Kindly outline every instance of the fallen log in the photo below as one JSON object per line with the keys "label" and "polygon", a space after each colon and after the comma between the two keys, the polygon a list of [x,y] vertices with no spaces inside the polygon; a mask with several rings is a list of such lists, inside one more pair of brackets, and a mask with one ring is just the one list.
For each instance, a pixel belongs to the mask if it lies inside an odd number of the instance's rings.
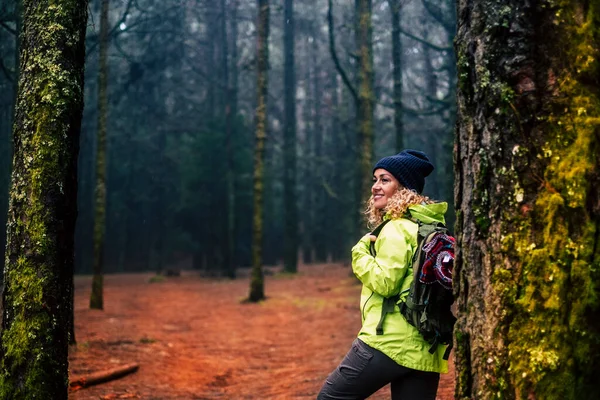
{"label": "fallen log", "polygon": [[74,378],[70,380],[70,386],[71,390],[75,390],[117,379],[134,372],[138,370],[140,364],[132,363],[111,369],[97,372],[79,377]]}

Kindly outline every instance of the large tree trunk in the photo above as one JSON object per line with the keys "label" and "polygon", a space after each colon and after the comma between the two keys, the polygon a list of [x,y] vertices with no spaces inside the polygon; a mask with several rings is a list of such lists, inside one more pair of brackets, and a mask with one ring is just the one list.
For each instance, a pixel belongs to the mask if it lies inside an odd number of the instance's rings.
{"label": "large tree trunk", "polygon": [[68,386],[68,336],[71,305],[74,247],[73,243],[76,214],[77,160],[83,100],[84,38],[87,21],[87,1],[62,0],[58,1],[24,0],[23,5],[23,28],[21,36],[20,61],[21,68],[14,127],[14,153],[7,236],[5,288],[3,294],[3,313],[0,356],[0,398],[7,399],[37,398],[42,399],[66,399]]}
{"label": "large tree trunk", "polygon": [[456,334],[457,399],[600,399],[596,375],[600,367],[600,321],[598,317],[600,270],[600,164],[600,100],[599,95],[600,61],[600,3],[585,1],[557,2],[460,1],[458,5],[459,26],[456,44],[459,76],[457,137],[455,157],[458,251],[455,272],[459,312]]}
{"label": "large tree trunk", "polygon": [[264,299],[264,283],[262,267],[263,210],[264,172],[264,158],[267,124],[267,100],[269,55],[268,50],[269,26],[269,0],[258,0],[257,45],[257,98],[255,126],[256,132],[254,162],[254,172],[253,229],[252,252],[252,265],[249,301],[256,302]]}
{"label": "large tree trunk", "polygon": [[293,273],[297,272],[298,246],[298,217],[296,189],[296,82],[294,60],[294,48],[295,42],[293,0],[285,0],[284,7],[284,97],[284,167],[285,171],[284,180],[284,202],[285,212],[284,243],[284,271]]}
{"label": "large tree trunk", "polygon": [[109,0],[101,0],[101,11],[99,45],[98,101],[98,126],[97,133],[96,166],[95,207],[94,230],[94,250],[92,290],[90,296],[90,309],[103,309],[103,265],[106,213],[106,184],[105,180],[106,170],[106,144],[108,104],[107,90],[108,86],[108,63],[107,59],[108,47],[108,22]]}

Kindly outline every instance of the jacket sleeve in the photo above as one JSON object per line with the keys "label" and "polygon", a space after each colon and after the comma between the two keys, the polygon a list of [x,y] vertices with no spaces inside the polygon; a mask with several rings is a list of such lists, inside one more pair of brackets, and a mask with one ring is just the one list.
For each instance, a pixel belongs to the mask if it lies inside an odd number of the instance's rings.
{"label": "jacket sleeve", "polygon": [[390,297],[399,293],[403,281],[407,273],[412,255],[412,248],[406,237],[407,233],[394,221],[387,224],[379,235],[375,244],[376,256],[372,256],[369,251],[370,239],[368,234],[364,236],[359,241],[352,249],[352,266],[354,274],[367,288],[384,297]]}

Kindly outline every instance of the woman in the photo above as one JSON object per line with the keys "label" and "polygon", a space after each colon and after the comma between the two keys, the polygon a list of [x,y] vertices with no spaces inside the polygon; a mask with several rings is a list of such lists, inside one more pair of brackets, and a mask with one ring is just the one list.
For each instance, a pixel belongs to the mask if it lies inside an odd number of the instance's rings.
{"label": "woman", "polygon": [[[383,334],[377,334],[376,329],[381,317],[384,298],[400,294],[400,300],[405,299],[413,277],[411,265],[412,257],[417,245],[417,224],[412,219],[417,219],[425,223],[444,222],[444,215],[447,209],[447,203],[435,203],[421,194],[427,177],[435,169],[424,152],[413,150],[405,150],[396,155],[383,158],[374,166],[372,193],[366,214],[370,228],[374,228],[385,220],[390,219],[377,237],[367,234],[352,248],[352,267],[354,273],[362,283],[361,302],[362,327],[350,350],[340,364],[327,378],[317,399],[365,399],[387,384],[391,383],[392,400],[435,400],[440,373],[447,373],[447,362],[443,358],[445,346],[439,346],[433,354],[428,353],[430,346],[413,326],[408,323],[395,306],[393,313],[387,314],[383,323]],[[374,257],[370,252],[371,241],[374,241]]]}

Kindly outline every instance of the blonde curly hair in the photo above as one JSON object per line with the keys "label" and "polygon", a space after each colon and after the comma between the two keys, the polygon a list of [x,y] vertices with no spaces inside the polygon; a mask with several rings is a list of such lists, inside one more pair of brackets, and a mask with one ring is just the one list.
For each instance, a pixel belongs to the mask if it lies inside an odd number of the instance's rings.
{"label": "blonde curly hair", "polygon": [[369,229],[373,229],[382,222],[385,215],[387,215],[391,219],[397,219],[403,217],[410,206],[418,204],[431,204],[435,202],[428,197],[420,194],[415,191],[401,186],[388,201],[386,207],[382,209],[378,209],[374,207],[374,199],[372,194],[367,203],[367,208],[364,213],[365,213]]}

